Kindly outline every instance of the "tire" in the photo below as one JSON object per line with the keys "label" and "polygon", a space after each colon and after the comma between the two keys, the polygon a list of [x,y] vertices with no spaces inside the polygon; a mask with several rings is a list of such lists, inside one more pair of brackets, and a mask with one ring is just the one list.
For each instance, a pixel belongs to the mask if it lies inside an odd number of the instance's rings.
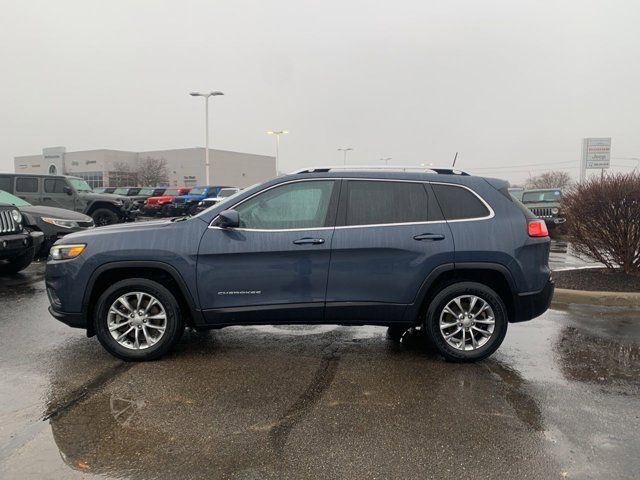
{"label": "tire", "polygon": [[[495,291],[485,285],[474,282],[459,282],[444,287],[433,299],[427,309],[425,320],[425,330],[440,353],[446,360],[456,362],[474,362],[487,358],[499,348],[506,334],[508,322],[508,316],[506,307],[503,301]],[[460,310],[455,298],[459,300],[463,312],[470,312],[473,318],[466,317],[460,320]],[[445,340],[445,335],[449,335],[461,328],[460,332],[451,337],[449,341]],[[445,311],[446,306],[450,306],[451,313]],[[441,318],[445,327],[443,332],[441,328]],[[472,308],[473,297],[477,298]],[[480,301],[489,306],[488,310]],[[459,342],[457,347],[449,342],[455,343]],[[463,338],[465,343],[464,350],[462,346]]]}
{"label": "tire", "polygon": [[168,217],[172,216],[172,209],[171,205],[165,205],[161,208],[161,212],[160,216],[164,217]]}
{"label": "tire", "polygon": [[35,254],[35,248],[29,248],[25,253],[9,259],[7,264],[0,266],[0,271],[3,273],[15,274],[23,270],[29,266],[32,262],[34,258]]}
{"label": "tire", "polygon": [[92,213],[91,217],[93,218],[94,222],[97,227],[115,224],[119,222],[119,217],[117,213],[107,208],[98,208]]}
{"label": "tire", "polygon": [[[184,330],[184,326],[178,302],[175,297],[166,287],[152,280],[140,278],[131,278],[116,283],[104,291],[98,300],[94,317],[94,328],[99,341],[107,351],[116,357],[126,361],[144,361],[155,360],[171,350],[180,339]],[[142,320],[143,316],[137,316],[129,321],[130,315],[123,315],[129,311],[122,303],[117,302],[123,295],[132,308],[131,302],[137,300],[134,292],[143,294],[143,305],[136,305],[133,310],[140,312],[146,307],[145,300],[149,296],[159,302],[150,307],[147,320]],[[120,329],[116,330],[114,335],[119,336],[133,328],[129,333],[122,338],[122,344],[111,333],[109,327],[114,325],[114,321],[124,326]],[[114,315],[111,310],[114,305],[122,314]],[[156,336],[155,342],[144,340]],[[138,348],[135,347],[135,338],[139,338]],[[161,334],[159,326],[164,324],[164,330]],[[152,317],[161,317],[164,313],[164,321]],[[153,304],[150,300],[146,304]],[[132,322],[127,324],[123,322]]]}

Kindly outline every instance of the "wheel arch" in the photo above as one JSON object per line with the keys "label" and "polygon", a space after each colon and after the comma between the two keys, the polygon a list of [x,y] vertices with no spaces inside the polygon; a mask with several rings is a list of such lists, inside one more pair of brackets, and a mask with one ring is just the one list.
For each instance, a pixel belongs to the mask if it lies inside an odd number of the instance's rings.
{"label": "wheel arch", "polygon": [[483,284],[493,289],[501,298],[506,305],[510,323],[515,317],[515,308],[514,293],[516,289],[511,273],[504,265],[488,262],[471,262],[467,263],[455,263],[444,264],[437,267],[429,274],[422,284],[414,302],[410,305],[405,314],[405,321],[415,324],[419,322],[421,316],[430,302],[439,291],[450,284],[465,281],[471,281]]}
{"label": "wheel arch", "polygon": [[112,211],[121,217],[121,213],[119,209],[114,205],[104,201],[96,201],[89,204],[85,214],[90,216],[98,209],[103,208],[108,209]]}
{"label": "wheel arch", "polygon": [[180,273],[172,266],[163,262],[153,261],[124,261],[122,262],[111,262],[98,267],[91,276],[84,293],[82,309],[87,320],[87,333],[89,337],[94,335],[92,318],[95,310],[95,304],[98,298],[107,286],[125,278],[144,278],[155,281],[166,287],[175,295],[184,317],[185,324],[192,327],[199,323],[199,312],[195,306],[194,299]]}

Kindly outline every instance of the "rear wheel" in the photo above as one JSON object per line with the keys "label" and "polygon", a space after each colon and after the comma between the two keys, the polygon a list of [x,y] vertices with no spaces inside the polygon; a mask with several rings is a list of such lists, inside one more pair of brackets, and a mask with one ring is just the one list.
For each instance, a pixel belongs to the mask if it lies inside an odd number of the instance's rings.
{"label": "rear wheel", "polygon": [[491,355],[501,344],[506,334],[508,321],[507,309],[499,295],[492,289],[482,284],[473,282],[461,282],[447,286],[436,295],[429,306],[426,314],[425,323],[426,330],[441,354],[449,361],[470,362],[481,360]]}
{"label": "rear wheel", "polygon": [[117,282],[106,290],[98,300],[94,322],[95,331],[101,344],[113,355],[126,361],[140,361],[156,359],[168,352],[179,340],[185,330],[178,303],[173,294],[162,285],[151,280],[139,278],[134,278]]}
{"label": "rear wheel", "polygon": [[93,219],[96,226],[103,226],[110,225],[118,223],[119,218],[116,212],[107,208],[98,208],[91,215]]}

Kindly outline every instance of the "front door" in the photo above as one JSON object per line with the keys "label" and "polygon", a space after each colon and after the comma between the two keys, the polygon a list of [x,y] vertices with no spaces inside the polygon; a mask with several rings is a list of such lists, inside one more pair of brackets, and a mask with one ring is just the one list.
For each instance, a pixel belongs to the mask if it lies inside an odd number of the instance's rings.
{"label": "front door", "polygon": [[381,180],[363,180],[351,179],[343,184],[337,223],[332,245],[332,256],[327,290],[326,311],[326,322],[382,323],[400,321],[408,305],[413,303],[422,284],[432,270],[442,264],[453,263],[454,257],[453,239],[448,225],[445,221],[429,184],[420,182]]}
{"label": "front door", "polygon": [[74,202],[74,196],[69,194],[65,190],[66,183],[64,179],[60,178],[45,178],[43,184],[43,189],[42,204],[48,206],[61,208],[70,210],[74,210],[75,205]]}
{"label": "front door", "polygon": [[240,228],[219,228],[214,221],[203,236],[199,248],[197,270],[199,299],[207,322],[211,324],[237,323],[320,322],[323,318],[330,253],[340,182],[333,180],[305,180],[276,185],[252,196],[231,207],[239,212]]}

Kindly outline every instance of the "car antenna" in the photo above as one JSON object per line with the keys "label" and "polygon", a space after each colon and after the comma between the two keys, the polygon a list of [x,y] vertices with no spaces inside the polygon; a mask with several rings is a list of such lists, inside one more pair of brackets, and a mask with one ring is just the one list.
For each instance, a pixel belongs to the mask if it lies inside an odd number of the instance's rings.
{"label": "car antenna", "polygon": [[456,152],[454,157],[452,167],[455,167],[456,159],[457,161],[458,152]]}

